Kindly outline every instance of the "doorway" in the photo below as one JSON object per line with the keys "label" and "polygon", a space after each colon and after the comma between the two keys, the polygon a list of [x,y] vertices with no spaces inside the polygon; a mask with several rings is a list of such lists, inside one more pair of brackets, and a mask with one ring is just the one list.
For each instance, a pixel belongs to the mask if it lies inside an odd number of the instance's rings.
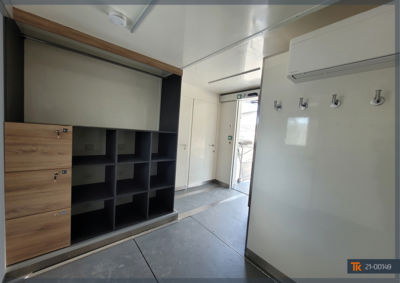
{"label": "doorway", "polygon": [[253,160],[254,144],[255,132],[257,119],[258,99],[245,99],[243,100],[239,100],[238,107],[237,126],[235,135],[236,139],[234,152],[232,176],[231,185],[232,183],[232,188],[248,195],[250,192],[250,184]]}

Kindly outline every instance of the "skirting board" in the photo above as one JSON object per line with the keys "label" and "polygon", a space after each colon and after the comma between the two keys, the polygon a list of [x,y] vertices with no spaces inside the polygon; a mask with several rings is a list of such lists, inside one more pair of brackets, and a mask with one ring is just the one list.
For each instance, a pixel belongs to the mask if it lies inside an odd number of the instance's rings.
{"label": "skirting board", "polygon": [[175,191],[179,191],[184,190],[188,188],[188,186],[184,185],[186,186],[175,187]]}
{"label": "skirting board", "polygon": [[149,220],[145,222],[141,223],[103,235],[73,245],[44,255],[9,266],[6,270],[6,274],[3,282],[7,282],[17,278],[19,278],[46,268],[84,254],[108,245],[157,227],[174,221],[178,219],[178,215],[177,211],[172,212],[172,213]]}
{"label": "skirting board", "polygon": [[279,282],[284,283],[295,283],[295,281],[290,278],[260,257],[252,251],[246,247],[245,252],[245,257],[262,270],[267,274],[271,276],[271,277]]}
{"label": "skirting board", "polygon": [[215,183],[222,187],[229,188],[229,184],[227,184],[223,182],[218,180],[214,180],[214,184]]}
{"label": "skirting board", "polygon": [[229,185],[220,181],[219,181],[215,179],[211,179],[213,180],[209,180],[200,182],[193,184],[189,185],[191,186],[187,186],[179,187],[175,188],[176,191],[184,189],[190,189],[202,186],[209,184],[216,184],[222,187],[229,188]]}

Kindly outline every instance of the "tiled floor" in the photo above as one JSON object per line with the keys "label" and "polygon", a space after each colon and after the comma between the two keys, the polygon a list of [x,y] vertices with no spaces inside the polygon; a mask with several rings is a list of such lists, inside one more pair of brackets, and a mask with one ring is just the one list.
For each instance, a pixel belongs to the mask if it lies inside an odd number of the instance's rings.
{"label": "tiled floor", "polygon": [[272,282],[244,258],[244,250],[247,220],[247,195],[236,191],[218,187],[214,185],[209,185],[176,194],[176,208],[180,214],[187,216],[174,223],[120,244],[77,260],[31,278],[27,281],[42,282],[194,282]]}
{"label": "tiled floor", "polygon": [[250,183],[250,181],[244,181],[239,183],[234,186],[234,189],[245,194],[249,195]]}

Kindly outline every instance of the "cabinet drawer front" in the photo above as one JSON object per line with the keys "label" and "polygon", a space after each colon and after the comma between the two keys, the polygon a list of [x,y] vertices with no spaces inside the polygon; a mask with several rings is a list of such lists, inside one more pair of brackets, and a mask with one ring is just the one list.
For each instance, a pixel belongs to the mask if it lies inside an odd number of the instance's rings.
{"label": "cabinet drawer front", "polygon": [[71,169],[58,169],[22,172],[11,172],[5,173],[5,197],[6,219],[10,219],[67,208],[71,208]]}
{"label": "cabinet drawer front", "polygon": [[9,172],[39,170],[45,169],[62,168],[70,168],[72,164],[72,126],[46,125],[22,123],[5,123],[5,171]]}
{"label": "cabinet drawer front", "polygon": [[62,248],[70,245],[70,209],[66,209],[9,220],[6,220],[6,249],[7,265],[12,264]]}

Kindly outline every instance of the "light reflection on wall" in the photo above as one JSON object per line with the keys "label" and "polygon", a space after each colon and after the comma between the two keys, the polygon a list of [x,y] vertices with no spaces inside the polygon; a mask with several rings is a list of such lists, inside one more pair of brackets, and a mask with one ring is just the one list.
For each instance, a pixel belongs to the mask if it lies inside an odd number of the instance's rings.
{"label": "light reflection on wall", "polygon": [[308,130],[309,118],[307,117],[289,117],[287,122],[287,126],[285,142],[288,145],[302,146],[306,146],[307,142],[307,134]]}

